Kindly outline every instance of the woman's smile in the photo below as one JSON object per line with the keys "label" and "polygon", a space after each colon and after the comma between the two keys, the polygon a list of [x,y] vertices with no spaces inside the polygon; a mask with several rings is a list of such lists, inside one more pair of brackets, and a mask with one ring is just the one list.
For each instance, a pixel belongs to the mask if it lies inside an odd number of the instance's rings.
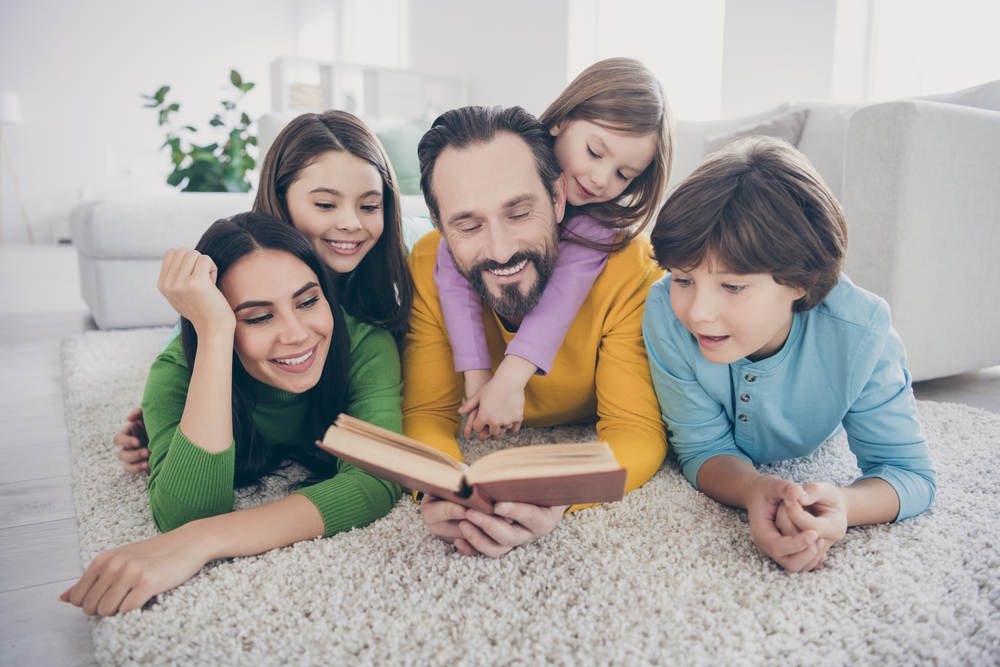
{"label": "woman's smile", "polygon": [[289,355],[285,357],[271,359],[270,362],[276,365],[280,370],[295,373],[302,373],[308,371],[312,366],[315,360],[315,354],[318,344],[300,355]]}

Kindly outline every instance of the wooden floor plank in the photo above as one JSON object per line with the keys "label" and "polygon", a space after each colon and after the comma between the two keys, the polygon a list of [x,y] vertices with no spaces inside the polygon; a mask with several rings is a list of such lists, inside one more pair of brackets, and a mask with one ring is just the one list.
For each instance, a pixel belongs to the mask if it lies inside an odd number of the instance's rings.
{"label": "wooden floor plank", "polygon": [[59,520],[0,529],[0,593],[77,578],[83,574],[79,554],[78,526],[75,519]]}
{"label": "wooden floor plank", "polygon": [[34,416],[18,419],[8,418],[0,421],[0,449],[14,448],[23,446],[38,445],[68,442],[68,433],[63,415],[58,414],[47,416]]}
{"label": "wooden floor plank", "polygon": [[[71,474],[69,445],[64,439],[48,443],[23,445],[0,448],[0,485],[16,482],[25,482],[59,476],[67,477]],[[0,423],[0,434],[3,430],[3,423]]]}
{"label": "wooden floor plank", "polygon": [[61,394],[47,393],[40,396],[29,397],[17,396],[4,403],[4,407],[0,412],[0,424],[10,421],[17,421],[23,419],[36,419],[41,420],[60,419],[64,418],[64,403]]}
{"label": "wooden floor plank", "polygon": [[0,529],[48,521],[76,518],[72,498],[70,476],[57,476],[51,478],[0,484]]}
{"label": "wooden floor plank", "polygon": [[86,667],[96,664],[91,634],[91,622],[81,610],[68,604],[56,601],[58,596],[76,581],[75,577],[67,580],[0,593],[0,667],[23,667]]}

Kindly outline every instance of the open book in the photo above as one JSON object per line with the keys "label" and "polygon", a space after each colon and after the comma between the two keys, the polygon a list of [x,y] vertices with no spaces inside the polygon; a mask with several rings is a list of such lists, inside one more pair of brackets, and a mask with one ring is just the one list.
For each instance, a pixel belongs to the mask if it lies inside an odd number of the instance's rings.
{"label": "open book", "polygon": [[485,456],[467,468],[446,454],[432,447],[341,413],[327,432],[320,447],[376,477],[487,513],[492,513],[493,504],[502,501],[522,502],[542,506],[553,506],[617,501],[623,497],[627,473],[617,462],[608,444],[604,442],[526,446],[499,451]]}

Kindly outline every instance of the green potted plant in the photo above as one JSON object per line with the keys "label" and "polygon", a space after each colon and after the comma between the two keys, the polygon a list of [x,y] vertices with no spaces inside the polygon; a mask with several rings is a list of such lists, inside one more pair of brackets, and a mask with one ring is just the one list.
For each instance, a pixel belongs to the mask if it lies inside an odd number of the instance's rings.
{"label": "green potted plant", "polygon": [[150,102],[144,106],[158,110],[158,124],[167,128],[166,140],[162,147],[169,146],[174,169],[167,179],[169,185],[177,187],[183,186],[183,192],[247,192],[252,188],[246,174],[255,167],[255,160],[247,152],[247,146],[257,145],[257,138],[249,132],[251,120],[245,112],[239,111],[238,105],[243,96],[256,85],[251,82],[244,82],[237,70],[231,70],[230,80],[237,92],[234,100],[222,100],[223,112],[216,114],[209,122],[209,126],[226,128],[229,139],[223,144],[198,145],[190,141],[182,143],[181,131],[196,133],[198,129],[189,125],[176,129],[170,115],[180,110],[180,104],[165,100],[170,87],[162,86],[153,96],[141,95]]}

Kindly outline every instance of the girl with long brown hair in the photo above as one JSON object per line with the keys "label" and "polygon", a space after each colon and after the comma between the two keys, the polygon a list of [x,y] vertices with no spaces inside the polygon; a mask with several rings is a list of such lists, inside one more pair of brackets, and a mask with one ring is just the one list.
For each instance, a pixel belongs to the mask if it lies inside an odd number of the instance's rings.
{"label": "girl with long brown hair", "polygon": [[[674,125],[670,109],[658,80],[639,60],[613,57],[590,66],[573,81],[539,118],[550,130],[567,202],[556,268],[536,307],[525,317],[494,375],[486,345],[479,296],[455,268],[445,242],[439,245],[435,278],[441,297],[445,321],[454,353],[455,371],[464,373],[467,399],[459,411],[468,414],[464,435],[479,432],[481,440],[517,431],[523,418],[524,388],[531,375],[548,373],[565,336],[610,253],[630,243],[654,217],[668,182],[673,153]],[[526,262],[511,262],[500,275],[511,276],[524,269]]]}

